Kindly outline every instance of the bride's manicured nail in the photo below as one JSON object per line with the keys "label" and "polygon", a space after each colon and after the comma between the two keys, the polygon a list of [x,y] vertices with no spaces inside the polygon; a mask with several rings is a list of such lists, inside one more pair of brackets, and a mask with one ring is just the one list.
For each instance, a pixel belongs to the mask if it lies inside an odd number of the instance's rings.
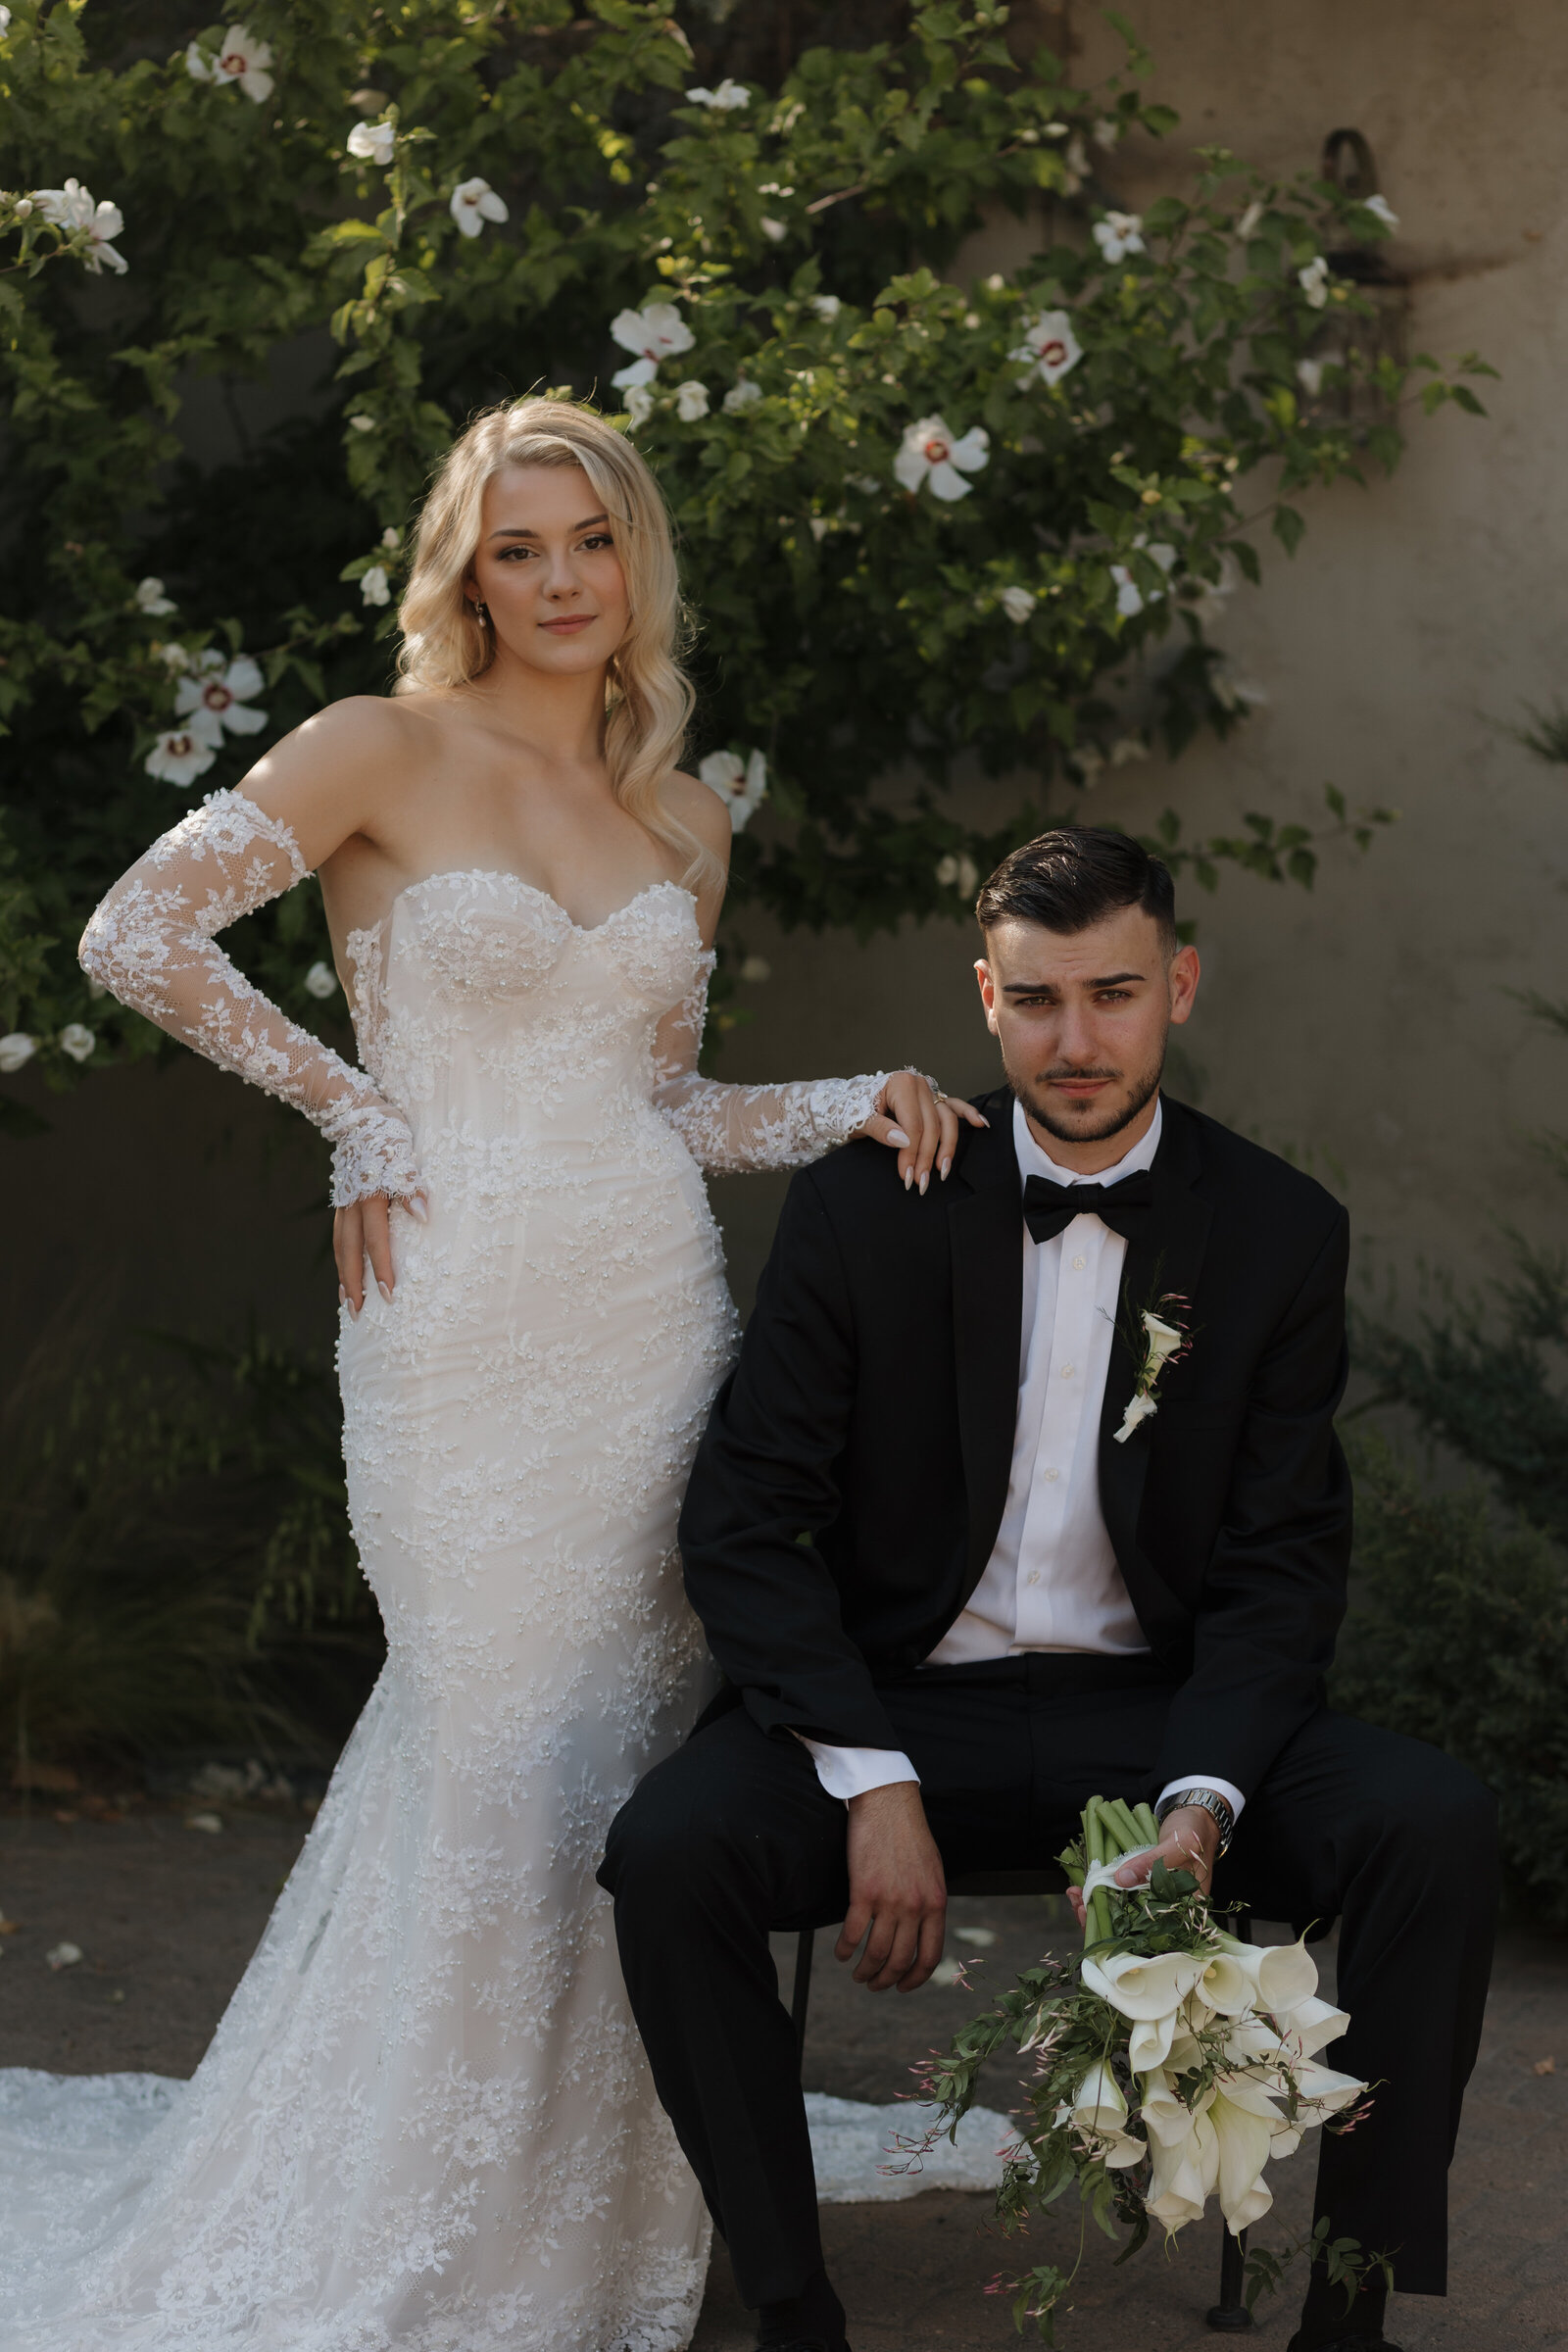
{"label": "bride's manicured nail", "polygon": [[338,1287],[338,1298],[340,1306],[348,1304],[348,1297],[345,1286],[340,1283]]}
{"label": "bride's manicured nail", "polygon": [[347,1300],[351,1319],[358,1321],[361,1310],[360,1305],[351,1300]]}
{"label": "bride's manicured nail", "polygon": [[912,1164],[906,1172],[904,1178],[904,1185],[906,1192],[911,1187],[913,1180],[913,1169]]}
{"label": "bride's manicured nail", "polygon": [[378,1279],[377,1287],[383,1298],[387,1303],[391,1303],[393,1298],[393,1292],[391,1287],[385,1282]]}
{"label": "bride's manicured nail", "polygon": [[951,1155],[942,1160],[940,1167],[941,1178],[944,1182],[948,1179],[952,1165]]}
{"label": "bride's manicured nail", "polygon": [[929,1182],[929,1170],[922,1175],[919,1180],[918,1190],[921,1197],[924,1197],[927,1191]]}
{"label": "bride's manicured nail", "polygon": [[908,1148],[909,1138],[902,1129],[895,1126],[890,1128],[888,1138],[889,1143],[900,1148]]}

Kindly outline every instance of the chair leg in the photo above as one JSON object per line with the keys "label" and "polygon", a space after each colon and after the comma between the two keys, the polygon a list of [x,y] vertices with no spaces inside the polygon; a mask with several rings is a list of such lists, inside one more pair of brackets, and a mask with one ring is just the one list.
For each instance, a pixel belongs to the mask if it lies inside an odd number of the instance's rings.
{"label": "chair leg", "polygon": [[809,1996],[814,1938],[813,1930],[806,1929],[799,1932],[792,1996],[791,2015],[795,2037],[798,2069],[803,2062]]}
{"label": "chair leg", "polygon": [[1206,2314],[1207,2325],[1217,2331],[1238,2332],[1250,2329],[1254,2322],[1244,2300],[1244,2268],[1248,2233],[1245,2230],[1234,2236],[1228,2229],[1223,2233],[1219,2300]]}

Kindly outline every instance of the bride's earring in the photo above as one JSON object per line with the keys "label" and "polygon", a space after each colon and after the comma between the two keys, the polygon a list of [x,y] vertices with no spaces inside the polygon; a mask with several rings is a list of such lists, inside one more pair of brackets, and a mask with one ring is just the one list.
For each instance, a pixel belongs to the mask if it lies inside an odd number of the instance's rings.
{"label": "bride's earring", "polygon": [[474,600],[473,610],[475,618],[481,626],[488,626],[490,617],[486,604],[481,600]]}

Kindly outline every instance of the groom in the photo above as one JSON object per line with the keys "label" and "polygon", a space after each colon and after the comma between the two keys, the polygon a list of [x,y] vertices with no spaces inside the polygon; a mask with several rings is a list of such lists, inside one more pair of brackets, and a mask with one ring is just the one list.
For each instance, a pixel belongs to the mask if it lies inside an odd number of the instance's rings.
{"label": "groom", "polygon": [[[727,1685],[686,1744],[648,1776],[614,1824],[601,1879],[613,1895],[624,1975],[660,2090],[768,2345],[844,2352],[844,2313],[822,2267],[811,2163],[790,2024],[777,1996],[768,1931],[844,1921],[836,1952],[872,1990],[923,1984],[942,1954],[946,1870],[1029,1869],[1055,1855],[1092,1792],[1154,1802],[1165,1855],[1272,1919],[1340,1924],[1339,1998],[1353,2022],[1326,2062],[1378,2084],[1370,2121],[1322,2144],[1317,2210],[1370,2253],[1390,2252],[1400,2291],[1446,2291],[1446,2177],[1482,2021],[1496,1895],[1494,1804],[1478,1782],[1437,1750],[1326,1710],[1323,1681],[1345,1606],[1352,1497],[1332,1421],[1345,1384],[1346,1213],[1314,1181],[1158,1091],[1169,1027],[1192,1012],[1200,961],[1176,937],[1170,873],[1121,834],[1069,826],[1015,851],[979,894],[981,997],[1010,1083],[981,1103],[989,1128],[965,1132],[948,1183],[906,1195],[889,1154],[854,1144],[794,1178],[737,1368],[715,1401],[680,1524],[688,1588]],[[1384,2345],[1382,2278],[1351,2309],[1314,2277],[1293,2348]],[[1128,1324],[1172,1294],[1192,1346],[1157,1378],[1154,1413],[1121,1435],[1140,1370]]]}

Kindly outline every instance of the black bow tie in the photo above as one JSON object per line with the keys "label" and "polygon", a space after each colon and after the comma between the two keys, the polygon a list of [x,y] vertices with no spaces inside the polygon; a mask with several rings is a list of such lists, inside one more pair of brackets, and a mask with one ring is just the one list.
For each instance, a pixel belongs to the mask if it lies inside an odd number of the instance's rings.
{"label": "black bow tie", "polygon": [[1155,1196],[1151,1173],[1140,1170],[1111,1185],[1095,1184],[1064,1185],[1031,1174],[1024,1183],[1023,1216],[1034,1243],[1042,1244],[1059,1235],[1078,1214],[1094,1214],[1126,1239],[1135,1240],[1146,1231]]}

